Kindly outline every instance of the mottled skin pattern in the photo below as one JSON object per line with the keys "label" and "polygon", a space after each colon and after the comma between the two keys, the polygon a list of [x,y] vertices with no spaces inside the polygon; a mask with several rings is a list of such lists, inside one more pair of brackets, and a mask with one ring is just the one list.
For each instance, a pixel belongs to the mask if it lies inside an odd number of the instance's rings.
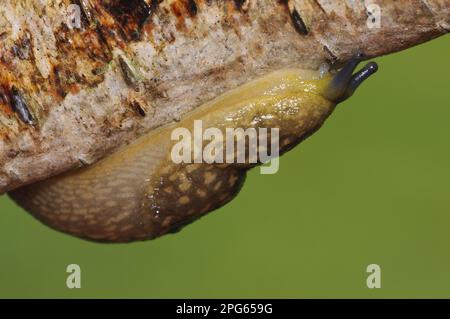
{"label": "mottled skin pattern", "polygon": [[12,198],[39,219],[54,228],[78,236],[97,241],[120,242],[154,238],[173,231],[230,201],[238,193],[248,169],[255,165],[247,162],[240,164],[175,164],[171,157],[171,150],[176,141],[170,140],[173,130],[181,127],[193,131],[194,120],[203,120],[203,128],[216,127],[225,134],[225,128],[280,128],[280,153],[287,151],[318,129],[334,109],[335,102],[326,99],[332,77],[328,76],[321,78],[317,72],[301,70],[281,70],[229,92],[190,113],[178,123],[165,126],[139,139],[131,145],[90,167],[25,187],[11,193]]}
{"label": "mottled skin pattern", "polygon": [[[187,114],[180,122],[160,127],[105,159],[91,166],[21,188],[10,193],[11,197],[40,220],[58,230],[87,239],[106,242],[126,242],[155,238],[174,231],[232,200],[237,194],[244,181],[247,170],[255,166],[248,151],[244,162],[231,161],[207,164],[204,158],[199,162],[180,163],[174,159],[174,146],[179,143],[173,130],[183,129],[195,135],[196,121],[201,120],[203,129],[216,128],[225,138],[227,128],[279,128],[280,154],[286,152],[319,129],[338,103],[351,96],[358,86],[378,69],[376,63],[369,63],[357,73],[352,74],[363,56],[358,55],[335,75],[308,70],[288,69],[277,71],[228,92]],[[232,138],[235,143],[247,139],[245,135],[236,135]],[[230,154],[225,150],[223,155],[237,158],[238,147]],[[272,149],[271,142],[258,146]],[[223,138],[215,141],[225,148]],[[194,148],[189,151],[194,159],[196,152]],[[250,143],[246,142],[245,147],[249,148]],[[208,141],[202,141],[205,147]]]}

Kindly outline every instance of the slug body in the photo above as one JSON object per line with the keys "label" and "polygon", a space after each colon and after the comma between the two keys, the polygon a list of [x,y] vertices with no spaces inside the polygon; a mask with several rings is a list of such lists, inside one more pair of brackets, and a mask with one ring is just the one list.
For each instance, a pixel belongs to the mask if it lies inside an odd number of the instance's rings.
{"label": "slug body", "polygon": [[256,165],[248,160],[244,163],[174,163],[173,150],[177,142],[173,137],[173,132],[179,128],[194,131],[195,121],[202,121],[203,129],[216,128],[225,134],[226,128],[279,128],[280,155],[290,149],[319,129],[338,103],[349,97],[361,82],[377,70],[376,64],[370,63],[358,73],[353,73],[361,57],[354,57],[339,73],[322,75],[317,71],[293,69],[280,70],[246,84],[219,97],[197,108],[178,122],[163,126],[151,132],[94,165],[21,188],[9,194],[12,198],[41,221],[55,229],[90,240],[106,242],[127,242],[154,238],[172,232],[227,203],[237,195],[245,179],[246,171]]}

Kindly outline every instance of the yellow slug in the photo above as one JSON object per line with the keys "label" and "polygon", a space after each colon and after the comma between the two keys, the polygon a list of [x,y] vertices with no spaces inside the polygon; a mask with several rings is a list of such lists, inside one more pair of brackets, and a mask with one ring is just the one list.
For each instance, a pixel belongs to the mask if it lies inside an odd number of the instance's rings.
{"label": "yellow slug", "polygon": [[317,130],[334,109],[336,104],[348,98],[362,82],[377,70],[377,65],[371,62],[356,74],[352,74],[362,58],[358,55],[350,61],[338,73],[322,75],[318,71],[294,69],[281,70],[252,81],[197,108],[179,121],[156,129],[94,165],[21,188],[9,194],[14,200],[40,220],[55,229],[90,240],[106,242],[127,242],[138,240],[152,239],[174,231],[225,204],[235,197],[243,184],[247,170],[256,165],[247,159],[245,163],[175,163],[172,152],[177,141],[173,139],[173,133],[178,127],[193,131],[195,121],[202,121],[203,129],[215,128],[225,133],[227,128],[279,128],[280,154],[292,148]]}

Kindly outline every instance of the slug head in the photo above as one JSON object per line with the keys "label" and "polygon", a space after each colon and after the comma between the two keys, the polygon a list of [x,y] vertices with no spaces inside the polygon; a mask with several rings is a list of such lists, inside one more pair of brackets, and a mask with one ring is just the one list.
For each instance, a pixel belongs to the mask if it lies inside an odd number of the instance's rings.
{"label": "slug head", "polygon": [[365,80],[378,71],[378,65],[374,62],[370,62],[363,67],[362,69],[355,73],[354,72],[359,64],[364,58],[364,53],[359,53],[351,59],[347,63],[337,74],[333,76],[328,84],[325,88],[322,94],[327,99],[336,103],[339,103],[344,101],[353,95],[356,90]]}

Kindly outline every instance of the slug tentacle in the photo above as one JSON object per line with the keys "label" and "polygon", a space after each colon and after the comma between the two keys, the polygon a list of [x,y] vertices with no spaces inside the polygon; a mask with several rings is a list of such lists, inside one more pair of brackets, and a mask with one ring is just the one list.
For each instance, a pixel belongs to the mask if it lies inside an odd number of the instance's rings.
{"label": "slug tentacle", "polygon": [[374,62],[370,62],[359,71],[355,74],[353,74],[359,64],[364,58],[364,54],[358,53],[334,76],[328,86],[324,92],[324,96],[330,100],[339,103],[347,99],[352,95],[362,82],[363,82],[378,70],[378,65]]}
{"label": "slug tentacle", "polygon": [[360,85],[367,79],[372,75],[378,71],[378,67],[377,63],[373,62],[370,62],[361,69],[360,71],[353,75],[349,84],[348,85],[344,99],[346,99],[353,95],[353,94]]}
{"label": "slug tentacle", "polygon": [[[264,145],[267,151],[275,146],[281,155],[318,130],[335,108],[336,103],[350,96],[365,79],[376,71],[376,66],[373,62],[354,75],[352,75],[362,56],[353,58],[336,76],[321,76],[320,71],[290,69],[277,71],[228,92],[188,113],[178,122],[161,127],[143,136],[128,146],[91,166],[24,187],[10,193],[12,198],[41,221],[57,230],[87,239],[104,242],[128,242],[138,240],[152,239],[176,231],[202,216],[224,205],[237,195],[245,179],[247,170],[257,165],[258,161],[249,161],[252,148],[245,135],[246,130],[265,130],[272,142],[272,128],[279,138],[276,144]],[[228,131],[238,129],[245,133],[232,135],[231,143],[245,142],[244,160],[239,161],[239,151],[233,147],[229,153],[222,148],[223,156],[233,160],[229,162],[188,161],[195,158],[195,146],[183,152],[174,151],[181,145],[192,145],[190,134],[198,131],[198,123],[202,124],[203,132],[211,128],[216,136],[214,141],[224,146],[220,136],[228,138]],[[190,135],[178,143],[173,138],[179,136]],[[174,156],[183,153],[183,161],[174,160]],[[211,145],[203,140],[205,150]],[[220,155],[220,151],[215,151],[214,156]]]}

